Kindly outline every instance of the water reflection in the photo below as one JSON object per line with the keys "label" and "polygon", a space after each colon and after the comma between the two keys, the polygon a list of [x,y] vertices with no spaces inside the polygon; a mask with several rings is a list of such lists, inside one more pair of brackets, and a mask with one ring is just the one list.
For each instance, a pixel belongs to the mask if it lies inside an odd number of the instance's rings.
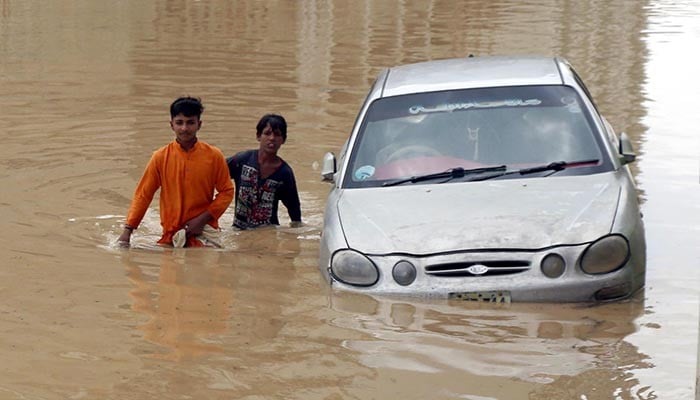
{"label": "water reflection", "polygon": [[[216,340],[217,336],[226,332],[231,313],[230,309],[233,299],[231,284],[227,283],[225,271],[219,266],[220,253],[215,251],[205,251],[193,252],[180,249],[154,255],[137,252],[128,252],[122,259],[127,269],[127,276],[134,285],[134,289],[129,293],[133,301],[132,310],[149,315],[150,320],[140,327],[146,340],[164,346],[164,352],[152,356],[172,360],[190,359],[200,355],[223,351]],[[154,262],[153,258],[159,258],[160,263],[155,269],[147,264]],[[147,255],[148,262],[139,261],[140,255]]]}
{"label": "water reflection", "polygon": [[[247,345],[276,337],[284,323],[279,316],[281,303],[285,301],[294,273],[293,261],[301,252],[296,231],[271,228],[247,232],[225,231],[225,250],[203,249],[178,249],[162,248],[121,250],[120,257],[133,288],[129,293],[133,302],[132,309],[149,317],[148,322],[140,326],[146,340],[161,347],[161,351],[154,351],[148,356],[175,361],[181,361],[225,351],[236,342],[243,342]],[[259,312],[268,317],[259,319]]]}
{"label": "water reflection", "polygon": [[[313,367],[318,359],[318,345],[309,341],[305,329],[313,319],[308,319],[309,310],[316,310],[321,306],[316,302],[299,302],[299,290],[305,291],[308,284],[293,265],[304,260],[303,240],[291,240],[297,232],[271,228],[236,234],[227,231],[227,238],[236,242],[237,251],[205,249],[162,249],[154,250],[130,249],[120,251],[119,257],[133,286],[129,292],[132,310],[148,319],[137,327],[143,334],[143,341],[131,350],[144,360],[142,371],[128,383],[117,387],[117,393],[132,394],[135,386],[167,398],[180,397],[182,393],[197,394],[196,398],[241,398],[247,395],[271,395],[284,389],[267,383],[272,375],[279,382],[294,384],[304,381],[311,387],[324,380],[323,372]],[[198,390],[190,391],[190,385],[196,386]],[[186,390],[177,381],[189,386]],[[169,382],[162,386],[154,382]]]}
{"label": "water reflection", "polygon": [[336,293],[330,297],[331,308],[341,313],[331,321],[336,326],[365,333],[368,337],[345,340],[344,347],[358,353],[358,358],[366,367],[433,374],[460,371],[475,380],[485,378],[509,380],[513,378],[538,385],[531,388],[530,398],[569,398],[571,394],[561,397],[569,389],[576,388],[576,395],[594,396],[602,394],[639,395],[639,381],[633,377],[632,371],[652,367],[648,356],[626,341],[625,337],[639,330],[635,320],[644,312],[643,292],[628,301],[594,307],[549,304],[496,306],[485,304],[457,302],[429,302],[381,299],[357,294]]}

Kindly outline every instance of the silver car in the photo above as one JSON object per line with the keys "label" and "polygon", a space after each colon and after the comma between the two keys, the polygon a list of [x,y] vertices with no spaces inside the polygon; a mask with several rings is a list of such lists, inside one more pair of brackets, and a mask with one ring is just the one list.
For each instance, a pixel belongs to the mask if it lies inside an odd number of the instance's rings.
{"label": "silver car", "polygon": [[626,134],[617,135],[599,111],[581,79],[564,59],[543,57],[469,57],[397,66],[382,71],[372,86],[349,137],[337,157],[332,153],[325,154],[321,175],[333,185],[326,204],[320,250],[319,270],[334,289],[393,295],[412,295],[495,302],[599,302],[626,298],[645,285],[645,238],[635,185],[627,164],[636,159]]}

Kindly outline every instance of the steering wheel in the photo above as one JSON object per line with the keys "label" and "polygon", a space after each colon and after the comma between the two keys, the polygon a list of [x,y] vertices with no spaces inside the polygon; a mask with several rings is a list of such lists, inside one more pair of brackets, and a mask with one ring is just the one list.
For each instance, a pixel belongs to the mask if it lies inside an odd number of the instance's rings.
{"label": "steering wheel", "polygon": [[386,159],[385,163],[389,164],[398,160],[405,159],[420,157],[437,157],[444,156],[439,151],[431,147],[426,146],[422,145],[411,145],[399,149],[390,154]]}

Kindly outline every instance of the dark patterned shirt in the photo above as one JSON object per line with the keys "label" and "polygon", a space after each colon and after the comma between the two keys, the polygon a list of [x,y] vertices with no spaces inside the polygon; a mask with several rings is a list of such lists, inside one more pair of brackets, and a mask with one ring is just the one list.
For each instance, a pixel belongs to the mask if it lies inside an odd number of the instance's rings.
{"label": "dark patterned shirt", "polygon": [[272,224],[279,225],[278,214],[278,202],[282,201],[288,211],[289,216],[292,221],[301,221],[300,201],[292,168],[283,159],[281,165],[278,169],[265,179],[260,178],[260,167],[258,163],[258,150],[249,150],[238,153],[227,160],[230,176],[235,180],[236,186],[234,226],[243,229]]}

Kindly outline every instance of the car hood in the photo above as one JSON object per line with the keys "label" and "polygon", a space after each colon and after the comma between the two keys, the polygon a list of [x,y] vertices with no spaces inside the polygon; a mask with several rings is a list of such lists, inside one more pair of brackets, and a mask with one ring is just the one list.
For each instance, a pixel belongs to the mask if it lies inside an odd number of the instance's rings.
{"label": "car hood", "polygon": [[371,255],[401,252],[416,254],[428,254],[461,250],[492,249],[538,249],[559,244],[577,244],[594,240],[610,232],[618,204],[621,189],[612,172],[597,175],[538,178],[475,182],[413,185],[409,184],[395,187],[345,189],[337,204],[340,219],[349,247]]}

